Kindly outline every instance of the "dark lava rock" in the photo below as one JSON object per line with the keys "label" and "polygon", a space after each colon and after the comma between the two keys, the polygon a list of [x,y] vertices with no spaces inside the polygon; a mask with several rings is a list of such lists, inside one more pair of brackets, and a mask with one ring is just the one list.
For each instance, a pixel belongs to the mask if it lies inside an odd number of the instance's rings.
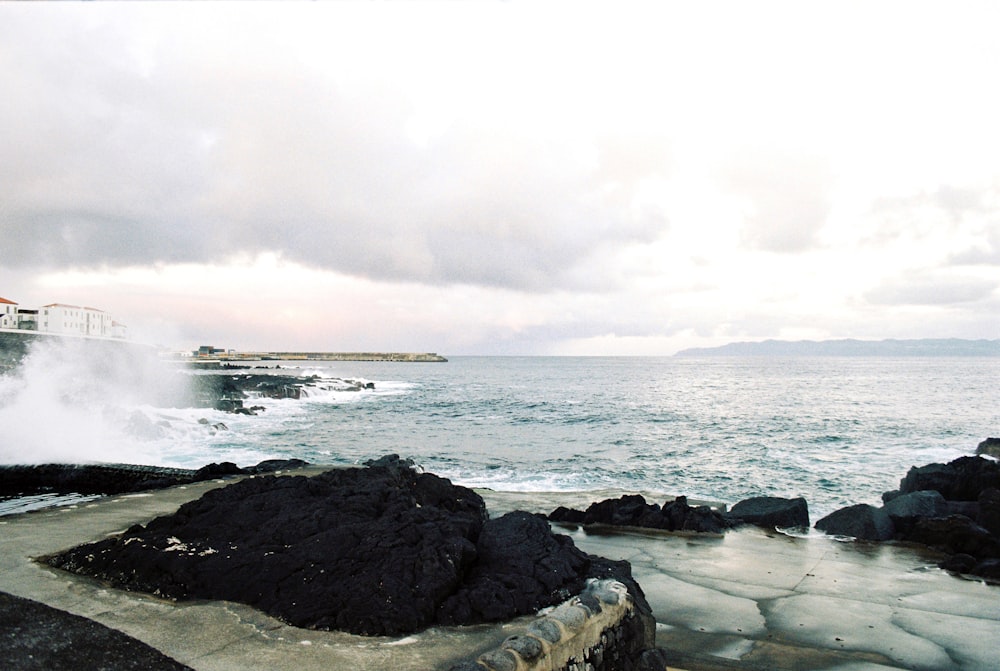
{"label": "dark lava rock", "polygon": [[897,534],[905,535],[913,526],[917,519],[927,517],[941,517],[949,515],[949,505],[940,493],[934,490],[925,490],[900,495],[886,502],[883,509],[893,522]]}
{"label": "dark lava rock", "polygon": [[978,455],[985,455],[1000,458],[1000,438],[994,437],[988,437],[977,446],[976,453]]}
{"label": "dark lava rock", "polygon": [[419,630],[437,622],[472,623],[523,615],[564,600],[588,578],[589,560],[566,536],[554,536],[543,519],[524,513],[513,513],[488,522],[484,503],[476,493],[430,473],[417,473],[407,461],[390,459],[366,468],[333,470],[314,477],[266,475],[214,490],[143,527],[136,525],[118,537],[82,546],[48,559],[52,565],[105,580],[113,585],[174,598],[225,599],[249,604],[298,627],[341,630],[368,635],[399,635]]}
{"label": "dark lava rock", "polygon": [[996,488],[988,488],[981,492],[978,500],[979,512],[978,520],[979,524],[988,530],[993,536],[1000,536],[1000,491]]}
{"label": "dark lava rock", "polygon": [[732,508],[726,517],[732,522],[756,525],[765,528],[778,528],[809,527],[808,505],[805,499],[801,497],[790,499],[775,497],[764,496],[751,498],[737,503]]}
{"label": "dark lava rock", "polygon": [[707,506],[689,506],[686,496],[678,496],[672,501],[665,503],[661,510],[661,518],[667,521],[666,525],[659,527],[674,531],[689,531],[709,533],[721,533],[731,525],[721,513]]}
{"label": "dark lava rock", "polygon": [[660,529],[670,531],[690,531],[714,533],[720,533],[730,526],[725,517],[717,511],[707,506],[692,507],[688,503],[686,497],[680,496],[673,500],[665,503],[663,507],[647,503],[642,495],[625,495],[616,499],[607,499],[591,504],[585,512],[559,506],[547,516],[551,521],[572,524],[600,524],[612,526],[625,526]]}
{"label": "dark lava rock", "polygon": [[987,559],[1000,558],[1000,541],[987,530],[965,516],[952,515],[947,517],[918,519],[909,533],[905,536],[906,540],[924,544],[952,555],[961,554],[970,555],[980,560]]}
{"label": "dark lava rock", "polygon": [[659,512],[658,508],[647,503],[642,495],[624,495],[616,499],[607,499],[591,504],[585,512],[583,524],[603,524],[617,526],[649,526],[641,523],[651,516]]}
{"label": "dark lava rock", "polygon": [[582,589],[590,562],[588,555],[577,549],[568,536],[551,534],[546,520],[528,513],[516,511],[485,523],[476,546],[476,560],[456,593],[443,601],[438,610],[438,621],[447,624],[463,624],[501,621],[564,601]]}
{"label": "dark lava rock", "polygon": [[977,563],[969,572],[975,575],[980,576],[995,581],[1000,581],[1000,559],[994,558],[987,559]]}
{"label": "dark lava rock", "polygon": [[568,508],[563,506],[559,506],[548,515],[548,519],[554,522],[570,524],[582,524],[586,516],[584,511]]}
{"label": "dark lava rock", "polygon": [[899,490],[901,494],[924,490],[936,490],[946,499],[952,501],[977,501],[980,493],[987,488],[1000,488],[1000,463],[981,457],[961,457],[947,464],[934,463],[919,467],[912,467],[901,482]]}
{"label": "dark lava rock", "polygon": [[859,540],[883,541],[892,539],[895,532],[892,520],[885,511],[867,504],[857,504],[836,511],[818,521],[814,527],[829,534],[854,537]]}
{"label": "dark lava rock", "polygon": [[257,465],[242,469],[229,462],[209,464],[197,470],[137,465],[115,464],[84,464],[0,465],[0,496],[22,496],[45,493],[68,493],[109,495],[166,488],[172,486],[219,478],[230,475],[255,474],[307,466],[307,462],[297,459],[263,461]]}
{"label": "dark lava rock", "polygon": [[26,599],[0,592],[0,658],[3,668],[25,671],[77,671],[83,669],[114,671],[190,671],[190,668],[173,660],[147,645],[125,634],[88,619]]}

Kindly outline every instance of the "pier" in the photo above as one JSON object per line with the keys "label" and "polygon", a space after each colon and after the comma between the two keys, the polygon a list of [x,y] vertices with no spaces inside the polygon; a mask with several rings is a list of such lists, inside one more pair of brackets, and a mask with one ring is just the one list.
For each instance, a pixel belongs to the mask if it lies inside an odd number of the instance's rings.
{"label": "pier", "polygon": [[211,358],[222,362],[237,361],[252,361],[256,360],[267,361],[359,361],[384,362],[447,362],[446,358],[435,353],[368,352],[243,352],[228,351],[212,353]]}

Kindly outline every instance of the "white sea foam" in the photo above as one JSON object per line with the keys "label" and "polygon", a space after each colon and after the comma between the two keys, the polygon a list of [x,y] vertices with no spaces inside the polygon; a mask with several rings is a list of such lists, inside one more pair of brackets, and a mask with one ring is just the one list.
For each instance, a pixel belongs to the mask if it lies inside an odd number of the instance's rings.
{"label": "white sea foam", "polygon": [[4,436],[0,444],[0,463],[86,462],[91,461],[148,461],[151,455],[142,450],[144,439],[157,433],[158,425],[143,408],[166,407],[182,398],[186,383],[184,377],[161,362],[152,350],[123,344],[97,344],[81,339],[54,338],[35,342],[19,368],[0,377],[0,426],[4,426]]}

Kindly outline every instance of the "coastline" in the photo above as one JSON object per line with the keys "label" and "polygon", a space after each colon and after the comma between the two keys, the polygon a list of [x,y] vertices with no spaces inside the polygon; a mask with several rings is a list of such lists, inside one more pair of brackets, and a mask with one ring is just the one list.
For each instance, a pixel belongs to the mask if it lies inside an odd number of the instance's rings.
{"label": "coastline", "polygon": [[[555,527],[588,553],[630,561],[657,620],[657,644],[673,655],[672,669],[774,669],[823,668],[851,664],[877,664],[879,669],[992,669],[992,642],[1000,632],[1000,611],[996,607],[997,587],[956,577],[932,566],[938,557],[932,552],[898,544],[846,543],[823,537],[798,538],[751,528],[716,535]],[[61,509],[51,509],[0,518],[0,591],[35,600],[125,632],[183,664],[202,670],[268,665],[274,668],[385,668],[418,669],[445,668],[455,660],[495,647],[507,636],[524,628],[524,620],[494,626],[438,627],[397,639],[295,629],[240,604],[216,602],[171,602],[144,595],[107,588],[93,580],[53,569],[37,562],[36,558],[111,534],[170,511],[209,490],[236,481],[216,479],[149,492],[114,496]],[[539,503],[531,493],[479,491],[493,515]],[[316,466],[294,471],[298,474],[320,473],[329,467]],[[563,503],[578,503],[584,494],[562,499]]]}

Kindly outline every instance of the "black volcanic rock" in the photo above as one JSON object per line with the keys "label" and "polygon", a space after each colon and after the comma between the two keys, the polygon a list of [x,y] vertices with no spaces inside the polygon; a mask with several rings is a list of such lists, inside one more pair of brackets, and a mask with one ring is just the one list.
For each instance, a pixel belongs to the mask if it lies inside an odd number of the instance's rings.
{"label": "black volcanic rock", "polygon": [[593,503],[584,512],[559,506],[546,517],[553,522],[572,524],[622,526],[659,529],[669,531],[690,531],[712,533],[720,533],[730,526],[726,518],[719,512],[707,506],[691,507],[683,495],[660,506],[648,503],[642,495],[625,495],[615,499],[607,499]]}
{"label": "black volcanic rock", "polygon": [[301,467],[309,464],[299,459],[267,460],[257,465],[241,469],[231,462],[213,463],[196,470],[152,466],[117,464],[81,464],[0,465],[0,496],[22,496],[46,493],[69,494],[67,493],[109,495],[157,489],[207,480],[231,475],[256,474]]}
{"label": "black volcanic rock", "polygon": [[0,658],[3,668],[13,670],[76,671],[83,669],[114,671],[191,671],[189,667],[173,660],[151,647],[121,632],[85,618],[27,599],[0,592]]}
{"label": "black volcanic rock", "polygon": [[892,521],[897,533],[904,534],[908,532],[919,518],[947,516],[949,512],[948,503],[940,493],[935,490],[924,490],[900,495],[892,498],[883,505],[883,509]]}
{"label": "black volcanic rock", "polygon": [[780,528],[809,527],[808,505],[805,499],[801,497],[790,499],[777,497],[763,496],[743,500],[734,505],[726,516],[732,523],[743,523],[768,528]]}
{"label": "black volcanic rock", "polygon": [[947,464],[934,463],[919,467],[913,467],[901,481],[899,490],[901,494],[925,490],[936,490],[948,501],[977,501],[981,491],[988,488],[1000,488],[1000,463],[979,456],[958,458]]}
{"label": "black volcanic rock", "polygon": [[923,544],[952,555],[970,555],[980,560],[1000,558],[1000,539],[965,516],[959,515],[952,515],[947,517],[929,518],[921,518],[916,521],[913,528],[906,536],[906,540]]}
{"label": "black volcanic rock", "polygon": [[583,588],[590,561],[587,555],[575,547],[569,537],[550,533],[548,524],[544,519],[525,512],[516,511],[485,523],[476,546],[477,558],[457,593],[447,598],[438,608],[438,621],[447,624],[463,624],[501,621],[563,601]]}
{"label": "black volcanic rock", "polygon": [[814,527],[829,534],[854,537],[859,540],[884,541],[892,539],[895,532],[892,520],[884,510],[865,504],[856,504],[836,511],[818,521]]}
{"label": "black volcanic rock", "polygon": [[976,454],[979,455],[985,455],[1000,458],[1000,438],[994,437],[988,437],[977,445]]}
{"label": "black volcanic rock", "polygon": [[118,587],[149,592],[170,598],[226,599],[249,604],[298,627],[341,630],[368,635],[397,635],[416,631],[438,622],[461,624],[510,618],[558,603],[582,586],[592,562],[566,536],[554,536],[543,519],[524,513],[513,513],[489,522],[484,504],[477,494],[430,473],[418,473],[408,462],[392,457],[365,468],[333,470],[310,478],[302,476],[261,476],[209,492],[170,515],[131,528],[118,537],[82,546],[48,559],[52,565],[105,580]]}

